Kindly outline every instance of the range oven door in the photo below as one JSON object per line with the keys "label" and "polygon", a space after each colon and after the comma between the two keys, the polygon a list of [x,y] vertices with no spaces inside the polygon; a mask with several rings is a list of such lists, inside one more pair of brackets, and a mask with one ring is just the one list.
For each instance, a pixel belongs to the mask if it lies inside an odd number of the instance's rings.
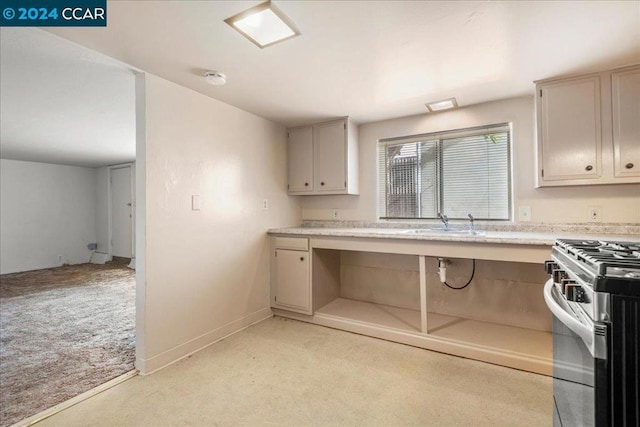
{"label": "range oven door", "polygon": [[[587,427],[595,425],[595,404],[594,375],[596,360],[591,353],[585,337],[590,326],[580,319],[554,285],[551,279],[545,286],[545,300],[550,309],[554,313],[553,324],[553,387],[555,408],[554,421],[554,426],[571,427]],[[573,322],[567,320],[568,315],[572,318]]]}

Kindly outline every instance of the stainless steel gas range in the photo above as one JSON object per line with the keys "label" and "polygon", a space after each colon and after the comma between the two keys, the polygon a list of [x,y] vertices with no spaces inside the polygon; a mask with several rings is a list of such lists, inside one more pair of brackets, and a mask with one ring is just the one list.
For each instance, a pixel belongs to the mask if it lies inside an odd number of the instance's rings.
{"label": "stainless steel gas range", "polygon": [[623,242],[558,239],[552,249],[552,259],[544,264],[551,277],[544,286],[544,299],[554,315],[553,335],[554,391],[555,413],[554,426],[572,427],[603,426],[640,426],[640,242]]}

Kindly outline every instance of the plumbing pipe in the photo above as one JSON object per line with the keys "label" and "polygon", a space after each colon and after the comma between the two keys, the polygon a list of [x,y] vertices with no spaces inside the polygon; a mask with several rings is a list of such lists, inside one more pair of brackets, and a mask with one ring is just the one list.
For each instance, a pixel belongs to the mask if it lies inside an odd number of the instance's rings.
{"label": "plumbing pipe", "polygon": [[438,267],[439,277],[441,282],[444,283],[446,282],[446,265],[448,262],[446,259],[442,258],[438,258]]}

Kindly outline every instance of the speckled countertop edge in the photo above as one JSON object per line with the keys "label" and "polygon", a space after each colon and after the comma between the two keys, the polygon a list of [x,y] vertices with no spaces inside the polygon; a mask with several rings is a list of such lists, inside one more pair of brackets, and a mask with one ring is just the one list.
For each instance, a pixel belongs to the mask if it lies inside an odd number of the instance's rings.
{"label": "speckled countertop edge", "polygon": [[[581,239],[619,240],[624,241],[640,241],[640,226],[636,224],[534,224],[502,224],[498,225],[478,223],[477,228],[484,231],[485,235],[447,235],[437,232],[409,233],[405,229],[425,229],[437,227],[438,223],[392,223],[375,223],[370,223],[350,221],[304,221],[302,227],[292,227],[267,230],[269,234],[316,237],[347,237],[408,240],[477,243],[493,243],[552,246],[557,238]],[[465,229],[465,227],[452,226],[453,229]]]}

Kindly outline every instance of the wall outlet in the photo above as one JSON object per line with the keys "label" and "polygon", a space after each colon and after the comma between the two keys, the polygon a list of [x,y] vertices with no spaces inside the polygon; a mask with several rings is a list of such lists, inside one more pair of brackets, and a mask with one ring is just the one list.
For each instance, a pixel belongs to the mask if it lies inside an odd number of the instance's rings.
{"label": "wall outlet", "polygon": [[337,209],[332,209],[331,212],[331,219],[335,220],[339,219],[339,210]]}
{"label": "wall outlet", "polygon": [[588,221],[591,222],[602,222],[602,208],[598,206],[594,207],[589,207],[588,210]]}
{"label": "wall outlet", "polygon": [[262,210],[264,211],[268,211],[269,209],[269,202],[266,198],[262,200]]}
{"label": "wall outlet", "polygon": [[521,222],[530,222],[531,220],[531,207],[529,206],[520,206],[518,212],[518,220]]}

